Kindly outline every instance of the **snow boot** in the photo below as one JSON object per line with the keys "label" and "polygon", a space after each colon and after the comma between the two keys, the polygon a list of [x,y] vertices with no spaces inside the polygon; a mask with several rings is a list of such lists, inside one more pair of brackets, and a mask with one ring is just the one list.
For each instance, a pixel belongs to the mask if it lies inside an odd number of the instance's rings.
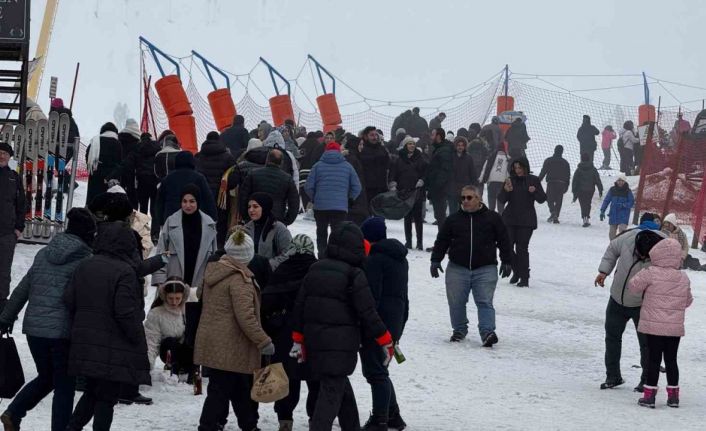
{"label": "snow boot", "polygon": [[520,278],[516,286],[519,287],[529,287],[529,283],[528,278],[523,278]]}
{"label": "snow boot", "polygon": [[140,405],[151,405],[153,404],[153,400],[138,393],[138,395],[133,398],[126,398],[120,399],[118,400],[120,404],[129,405],[135,404]]}
{"label": "snow boot", "polygon": [[404,430],[406,427],[406,423],[402,418],[398,409],[395,411],[390,411],[388,420],[387,425],[389,429],[394,429],[400,431]]}
{"label": "snow boot", "polygon": [[494,331],[491,331],[483,337],[482,343],[482,347],[491,347],[498,342],[498,338]]}
{"label": "snow boot", "polygon": [[584,227],[585,228],[590,226],[589,219],[589,217],[583,217],[583,223],[582,227]]}
{"label": "snow boot", "polygon": [[560,224],[560,222],[558,218],[559,217],[555,217],[553,220],[553,223],[556,224]]}
{"label": "snow boot", "polygon": [[513,272],[513,274],[509,281],[510,284],[517,284],[520,279],[519,275]]}
{"label": "snow boot", "polygon": [[606,381],[605,382],[601,384],[600,389],[602,390],[607,389],[611,389],[621,385],[625,383],[624,379],[620,378],[616,379],[606,379]]}
{"label": "snow boot", "polygon": [[410,241],[409,239],[405,241],[405,247],[408,249],[412,249],[412,245],[411,240]]}
{"label": "snow boot", "polygon": [[6,410],[0,417],[0,422],[2,423],[4,431],[19,431],[20,429],[19,422],[15,423],[10,412]]}
{"label": "snow boot", "polygon": [[555,217],[554,215],[550,215],[547,220],[548,223],[552,223],[554,221]]}
{"label": "snow boot", "polygon": [[667,386],[666,389],[668,396],[667,402],[667,406],[674,408],[678,408],[679,406],[679,390],[680,392],[679,386]]}
{"label": "snow boot", "polygon": [[651,408],[655,408],[655,400],[658,388],[658,387],[651,386],[645,385],[644,388],[643,398],[638,399],[638,405]]}
{"label": "snow boot", "polygon": [[291,420],[280,420],[279,422],[279,426],[278,431],[292,431],[293,429],[293,421]]}
{"label": "snow boot", "polygon": [[635,392],[643,393],[644,391],[644,382],[642,379],[634,389],[634,393]]}
{"label": "snow boot", "polygon": [[388,423],[384,419],[384,418],[371,415],[367,421],[361,429],[361,431],[388,431]]}
{"label": "snow boot", "polygon": [[418,239],[416,243],[416,250],[420,251],[424,251],[423,242],[421,239]]}
{"label": "snow boot", "polygon": [[465,339],[465,335],[454,331],[449,341],[453,343],[454,342],[460,342]]}

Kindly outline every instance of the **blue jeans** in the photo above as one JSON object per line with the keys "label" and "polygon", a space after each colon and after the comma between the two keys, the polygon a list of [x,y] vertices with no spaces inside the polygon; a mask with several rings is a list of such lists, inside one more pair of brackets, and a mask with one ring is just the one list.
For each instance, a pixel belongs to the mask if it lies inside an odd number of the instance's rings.
{"label": "blue jeans", "polygon": [[497,269],[495,265],[482,266],[473,270],[449,262],[445,273],[447,298],[449,306],[451,324],[454,332],[465,336],[468,332],[468,322],[466,307],[471,292],[477,308],[478,318],[478,327],[481,339],[489,333],[495,331],[495,311],[493,305],[493,298],[498,278]]}
{"label": "blue jeans", "polygon": [[27,336],[28,344],[38,373],[37,377],[24,386],[7,408],[16,424],[17,424],[25,417],[27,412],[32,409],[44,398],[54,390],[52,406],[51,431],[65,431],[72,413],[74,396],[74,378],[67,375],[69,351],[69,339],[52,339]]}

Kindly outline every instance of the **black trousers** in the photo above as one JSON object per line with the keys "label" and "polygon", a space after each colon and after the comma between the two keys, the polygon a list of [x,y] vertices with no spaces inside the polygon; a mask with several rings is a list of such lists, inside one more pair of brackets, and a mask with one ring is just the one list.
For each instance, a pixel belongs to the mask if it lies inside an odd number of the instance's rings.
{"label": "black trousers", "polygon": [[420,195],[409,213],[404,218],[404,225],[405,239],[407,243],[411,244],[412,240],[412,224],[414,224],[416,234],[417,244],[421,246],[423,238],[423,206],[425,203],[424,197]]}
{"label": "black trousers", "polygon": [[645,383],[650,386],[657,386],[658,382],[661,362],[664,359],[667,377],[667,384],[670,386],[679,386],[679,371],[677,361],[677,355],[681,337],[657,336],[646,333],[649,361],[648,359],[647,375]]}
{"label": "black trousers", "polygon": [[243,430],[251,430],[256,428],[259,417],[257,410],[259,405],[251,399],[250,394],[253,382],[252,375],[213,369],[209,369],[209,380],[206,397],[199,422],[198,431],[218,431],[223,421],[228,415],[228,404],[231,404],[236,415],[238,426]]}
{"label": "black trousers", "polygon": [[591,205],[594,192],[579,192],[577,197],[579,201],[581,212],[581,217],[590,217],[591,211]]}
{"label": "black trousers", "polygon": [[11,279],[11,270],[17,238],[14,232],[11,232],[0,236],[0,300],[1,304],[0,307],[4,307],[4,303],[8,299]]}
{"label": "black trousers", "polygon": [[327,210],[314,210],[314,216],[316,224],[316,239],[319,258],[324,257],[328,241],[329,232],[328,230],[330,225],[331,231],[342,222],[346,220],[347,211]]}
{"label": "black trousers", "polygon": [[93,417],[93,431],[106,431],[110,430],[113,418],[113,413],[114,407],[118,400],[118,396],[121,385],[117,382],[99,379],[90,378],[86,378],[86,389],[77,404],[70,420],[68,430],[82,430]]}
{"label": "black trousers", "polygon": [[157,219],[156,208],[158,178],[151,176],[139,176],[137,190],[138,210],[144,214],[148,214],[152,217],[151,232],[153,237],[159,235],[159,223]]}
{"label": "black trousers", "polygon": [[551,215],[557,218],[559,218],[561,212],[563,201],[563,197],[565,193],[566,189],[566,184],[561,182],[553,181],[548,181],[547,184],[547,188],[546,192],[547,198],[547,204],[549,208]]}
{"label": "black trousers", "polygon": [[[499,182],[488,182],[487,185],[487,193],[488,207],[490,210],[497,211],[500,215],[503,212],[505,205],[503,202],[499,202],[497,198],[503,187],[503,183]],[[549,193],[547,189],[547,196],[549,196]]]}
{"label": "black trousers", "polygon": [[399,412],[399,408],[394,387],[389,375],[388,367],[384,365],[384,355],[380,346],[375,343],[365,343],[360,350],[361,366],[363,374],[371,388],[372,400],[372,416],[383,422],[387,422],[392,413]]}
{"label": "black trousers", "polygon": [[351,385],[347,376],[324,376],[320,381],[320,389],[309,431],[331,431],[334,418],[337,416],[341,431],[360,431],[360,421],[355,396]]}
{"label": "black trousers", "polygon": [[607,148],[609,149],[602,149],[604,156],[603,163],[602,161],[602,166],[607,168],[610,167],[611,159],[611,148]]}
{"label": "black trousers", "polygon": [[[632,320],[636,328],[638,327],[640,315],[640,307],[626,307],[617,303],[614,299],[610,298],[606,310],[605,330],[606,334],[605,339],[606,350],[605,353],[605,361],[607,380],[616,380],[622,378],[620,367],[620,363],[622,346],[622,337],[629,320]],[[640,361],[642,369],[641,381],[646,382],[648,363],[648,354],[647,337],[638,331],[637,335],[640,348]]]}
{"label": "black trousers", "polygon": [[627,175],[631,175],[634,168],[634,162],[633,157],[634,155],[633,150],[625,148],[621,152],[620,157],[621,155],[620,166],[621,166],[620,170]]}
{"label": "black trousers", "polygon": [[534,230],[530,227],[518,226],[507,226],[507,228],[511,243],[515,252],[512,264],[513,272],[522,279],[529,279],[530,272],[529,263],[529,254],[528,247]]}
{"label": "black trousers", "polygon": [[216,222],[217,238],[217,246],[219,250],[222,250],[226,241],[227,237],[228,229],[228,211],[223,209],[217,208],[217,216],[218,218]]}
{"label": "black trousers", "polygon": [[436,197],[431,200],[433,208],[434,217],[437,223],[438,230],[440,230],[447,217],[447,198],[444,194],[440,197]]}
{"label": "black trousers", "polygon": [[171,337],[163,340],[162,341],[159,348],[159,355],[162,361],[166,363],[168,352],[171,357],[171,361],[172,369],[174,374],[190,373],[194,371],[193,356],[193,348],[185,344],[180,342],[178,338]]}

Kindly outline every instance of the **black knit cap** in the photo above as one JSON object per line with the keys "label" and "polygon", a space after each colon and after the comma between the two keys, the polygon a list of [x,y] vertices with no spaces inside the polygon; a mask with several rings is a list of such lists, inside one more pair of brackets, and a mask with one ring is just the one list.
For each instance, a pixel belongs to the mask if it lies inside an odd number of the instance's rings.
{"label": "black knit cap", "polygon": [[11,158],[14,154],[14,152],[11,146],[8,144],[4,142],[0,142],[0,151],[3,151],[8,152]]}
{"label": "black knit cap", "polygon": [[72,234],[77,236],[87,244],[91,246],[94,240],[96,232],[96,222],[94,216],[88,209],[75,207],[71,209],[67,214],[68,224],[65,232],[68,234]]}
{"label": "black knit cap", "polygon": [[118,132],[118,130],[116,126],[111,122],[107,122],[101,127],[100,132],[101,134],[108,131],[111,131],[117,134]]}

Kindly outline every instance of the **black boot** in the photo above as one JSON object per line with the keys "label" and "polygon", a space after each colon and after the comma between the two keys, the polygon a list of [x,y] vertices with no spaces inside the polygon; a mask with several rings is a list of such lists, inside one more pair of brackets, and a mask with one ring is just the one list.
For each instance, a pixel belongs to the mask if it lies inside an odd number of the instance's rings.
{"label": "black boot", "polygon": [[401,417],[399,409],[395,410],[391,410],[389,413],[389,416],[387,424],[388,428],[393,429],[400,431],[404,430],[406,427],[406,423]]}
{"label": "black boot", "polygon": [[405,242],[405,247],[408,249],[412,249],[412,247],[411,240],[407,239]]}
{"label": "black boot", "polygon": [[615,379],[606,379],[606,381],[600,385],[600,389],[611,389],[621,385],[625,383],[625,382],[622,378],[619,378]]}
{"label": "black boot", "polygon": [[513,274],[509,282],[511,283],[509,284],[516,284],[520,279],[519,275],[517,273],[513,272]]}
{"label": "black boot", "polygon": [[529,285],[528,278],[523,278],[520,278],[516,286],[519,287],[529,287]]}
{"label": "black boot", "polygon": [[3,426],[5,431],[20,431],[20,421],[13,418],[11,413],[6,410],[0,417],[0,421]]}
{"label": "black boot", "polygon": [[361,431],[388,431],[388,424],[384,418],[378,417],[371,415],[368,420],[361,429]]}

